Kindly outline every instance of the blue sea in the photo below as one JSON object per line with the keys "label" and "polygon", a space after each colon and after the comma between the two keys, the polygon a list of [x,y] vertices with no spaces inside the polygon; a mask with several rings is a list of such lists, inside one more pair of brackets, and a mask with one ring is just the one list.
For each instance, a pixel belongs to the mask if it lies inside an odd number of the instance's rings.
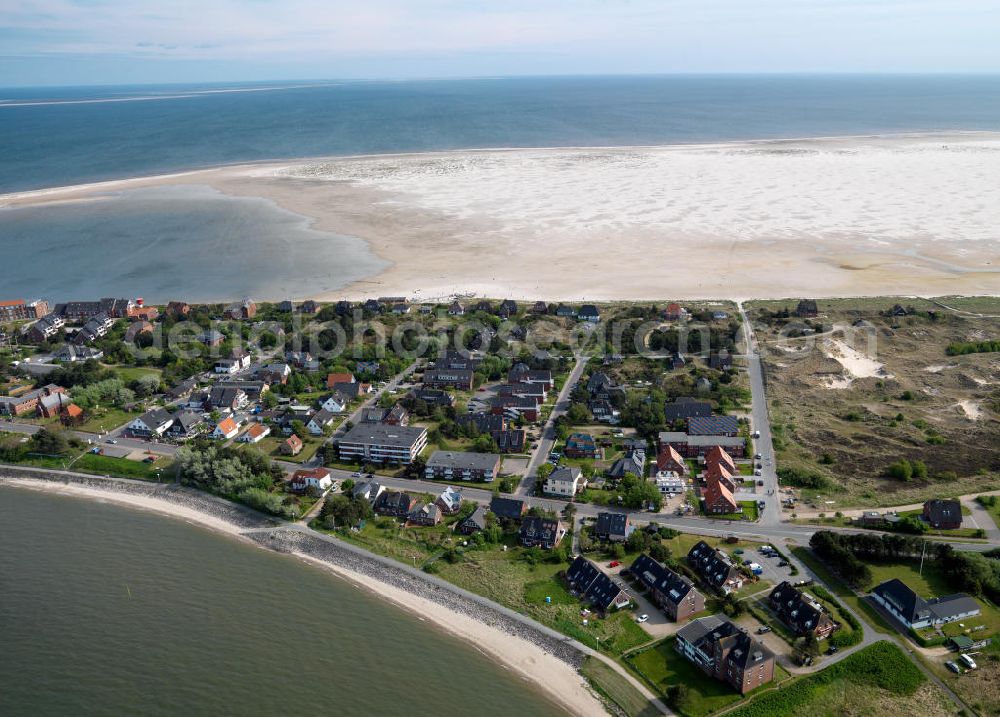
{"label": "blue sea", "polygon": [[[1000,130],[1000,76],[746,76],[717,76],[510,78],[443,81],[288,83],[194,86],[49,88],[0,90],[0,194],[4,193],[266,159],[494,147],[641,145],[959,130]],[[296,297],[293,275],[275,276],[296,263],[279,265],[268,275],[266,261],[289,236],[284,217],[274,216],[245,228],[250,247],[268,246],[254,267],[242,264],[205,286],[184,275],[184,267],[209,256],[198,247],[223,248],[237,210],[230,198],[203,196],[197,212],[186,213],[185,203],[126,192],[90,206],[67,205],[59,210],[0,210],[0,253],[9,258],[3,293],[56,299],[87,298],[99,283],[108,292],[124,292],[161,300],[183,295],[193,298],[224,298],[273,290],[276,277]],[[379,262],[347,237],[328,237],[338,250],[315,255],[313,271],[324,276],[323,289],[337,289]],[[153,276],[126,277],[105,268],[125,247],[137,248],[135,241],[170,248],[170,256],[185,258],[163,266],[159,278],[172,295],[144,286]],[[89,250],[72,271],[89,279],[77,287],[49,269],[73,243]],[[49,271],[25,272],[32,261]]]}

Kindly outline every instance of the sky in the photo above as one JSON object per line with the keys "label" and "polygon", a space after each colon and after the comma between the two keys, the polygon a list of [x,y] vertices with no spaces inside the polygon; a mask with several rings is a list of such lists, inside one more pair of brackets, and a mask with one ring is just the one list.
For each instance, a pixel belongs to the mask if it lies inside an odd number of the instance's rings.
{"label": "sky", "polygon": [[723,73],[731,72],[850,73],[1000,72],[1000,2],[994,0],[201,0],[0,0],[0,86],[290,80],[593,74]]}

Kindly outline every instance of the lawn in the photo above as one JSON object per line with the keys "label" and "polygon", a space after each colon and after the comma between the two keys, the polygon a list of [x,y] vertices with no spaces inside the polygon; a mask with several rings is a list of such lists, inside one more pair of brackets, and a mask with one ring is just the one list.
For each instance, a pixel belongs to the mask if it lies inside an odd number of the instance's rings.
{"label": "lawn", "polygon": [[237,444],[258,450],[274,459],[295,463],[302,463],[312,458],[323,443],[323,438],[311,436],[303,441],[303,447],[300,453],[295,456],[286,455],[281,452],[281,446],[287,437],[280,435],[269,435],[256,444]]}
{"label": "lawn", "polygon": [[679,684],[684,684],[688,687],[689,698],[688,703],[681,709],[682,713],[691,717],[702,717],[738,702],[742,697],[727,684],[709,676],[674,650],[675,638],[671,637],[648,649],[629,656],[626,660],[657,693],[665,696],[670,687]]}
{"label": "lawn", "polygon": [[96,409],[85,409],[85,421],[81,424],[74,427],[75,430],[93,433],[99,433],[112,430],[126,424],[139,414],[122,410],[117,408],[100,408]]}
{"label": "lawn", "polygon": [[618,706],[629,717],[659,717],[660,713],[638,690],[621,675],[601,660],[591,657],[587,657],[581,666],[580,671],[590,684],[602,697]]}
{"label": "lawn", "polygon": [[169,467],[173,461],[165,457],[159,457],[155,462],[150,463],[89,453],[85,453],[72,464],[72,469],[78,471],[146,480],[156,480],[162,476],[170,480]]}
{"label": "lawn", "polygon": [[153,375],[160,377],[162,373],[161,369],[153,367],[122,367],[112,366],[110,367],[123,382],[128,383],[144,376]]}
{"label": "lawn", "polygon": [[726,520],[749,521],[753,522],[758,520],[759,516],[759,510],[756,501],[740,501],[740,505],[743,509],[741,513],[718,514],[704,512],[704,516],[719,520]]}
{"label": "lawn", "polygon": [[631,611],[615,613],[604,619],[591,615],[585,618],[580,613],[582,606],[567,590],[558,574],[568,566],[564,563],[534,561],[531,552],[519,547],[512,547],[515,541],[511,535],[506,552],[499,546],[466,552],[464,560],[454,564],[440,562],[440,577],[522,613],[587,645],[616,656],[649,641],[649,635],[634,621]]}

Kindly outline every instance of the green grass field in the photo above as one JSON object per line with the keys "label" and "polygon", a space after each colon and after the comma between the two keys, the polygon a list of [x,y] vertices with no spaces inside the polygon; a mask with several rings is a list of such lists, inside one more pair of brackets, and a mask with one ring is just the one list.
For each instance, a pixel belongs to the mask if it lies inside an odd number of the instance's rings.
{"label": "green grass field", "polygon": [[127,423],[140,414],[136,412],[132,413],[115,408],[100,408],[96,409],[86,409],[85,420],[82,424],[74,427],[75,430],[93,433],[99,433],[112,430]]}
{"label": "green grass field", "polygon": [[110,367],[121,380],[128,383],[144,376],[153,375],[160,377],[162,373],[161,369],[153,367]]}
{"label": "green grass field", "polygon": [[167,479],[172,477],[169,470],[171,463],[170,459],[162,456],[152,463],[87,453],[85,453],[72,464],[73,470],[144,480],[157,480],[158,476]]}
{"label": "green grass field", "polygon": [[601,660],[591,657],[587,657],[579,670],[598,693],[607,700],[613,703],[629,717],[658,717],[661,713],[640,692],[621,675]]}

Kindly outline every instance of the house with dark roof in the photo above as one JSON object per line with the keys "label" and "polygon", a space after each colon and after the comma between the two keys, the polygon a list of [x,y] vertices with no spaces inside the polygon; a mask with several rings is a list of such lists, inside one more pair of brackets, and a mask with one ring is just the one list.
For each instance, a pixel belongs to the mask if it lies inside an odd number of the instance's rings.
{"label": "house with dark roof", "polygon": [[415,525],[430,527],[437,525],[442,520],[442,512],[439,506],[435,503],[424,503],[420,502],[412,507],[407,516],[408,522]]}
{"label": "house with dark roof", "polygon": [[570,458],[580,458],[599,459],[602,453],[593,436],[586,433],[577,432],[569,435],[566,441],[563,453]]}
{"label": "house with dark roof", "polygon": [[962,521],[962,512],[961,503],[957,500],[936,499],[925,502],[923,506],[923,519],[935,529],[957,529],[961,527]]}
{"label": "house with dark roof", "polygon": [[404,492],[398,491],[387,491],[379,495],[373,507],[374,511],[380,515],[402,518],[406,518],[417,502],[416,498]]}
{"label": "house with dark roof", "polygon": [[594,526],[590,534],[601,540],[607,540],[615,542],[624,542],[635,529],[627,513],[605,512],[599,512]]}
{"label": "house with dark roof", "polygon": [[163,436],[170,427],[174,420],[172,415],[162,408],[155,408],[129,422],[125,431],[129,436],[143,438],[158,437]]}
{"label": "house with dark roof", "polygon": [[487,527],[487,515],[488,509],[484,506],[478,506],[472,514],[460,522],[456,528],[459,533],[466,535],[470,535],[476,532],[483,530]]}
{"label": "house with dark roof", "polygon": [[608,478],[618,479],[623,478],[627,473],[639,477],[643,477],[645,473],[645,451],[637,449],[628,451],[614,462],[607,472]]}
{"label": "house with dark roof", "polygon": [[816,317],[818,314],[818,303],[814,300],[801,300],[798,304],[795,310],[795,315],[799,317]]}
{"label": "house with dark roof", "polygon": [[731,436],[738,436],[739,432],[738,419],[734,416],[695,416],[687,419],[687,435]]}
{"label": "house with dark roof", "polygon": [[180,440],[188,438],[194,435],[203,421],[201,415],[188,410],[181,410],[173,415],[173,421],[167,431],[167,435],[172,438]]}
{"label": "house with dark roof", "polygon": [[787,626],[798,636],[812,635],[819,639],[826,639],[837,626],[823,608],[815,599],[791,585],[788,581],[784,581],[773,589],[769,596],[770,607]]}
{"label": "house with dark roof", "polygon": [[675,643],[676,651],[708,675],[728,684],[743,695],[773,680],[775,655],[759,641],[753,638],[744,630],[720,616],[715,615],[694,620],[677,632]]}
{"label": "house with dark roof", "polygon": [[664,412],[666,423],[673,423],[680,420],[686,420],[693,417],[711,416],[712,412],[712,406],[711,402],[699,401],[693,398],[683,397],[675,399],[675,401],[665,404]]}
{"label": "house with dark roof", "polygon": [[567,532],[561,521],[557,519],[538,516],[528,516],[522,520],[519,535],[521,543],[524,547],[540,547],[546,549],[551,549],[557,546]]}
{"label": "house with dark roof", "polygon": [[433,369],[428,369],[424,372],[422,382],[425,387],[436,388],[454,388],[464,390],[472,390],[475,375],[473,370],[465,369],[435,368]]}
{"label": "house with dark roof", "polygon": [[492,482],[499,474],[501,462],[501,456],[497,454],[438,450],[433,453],[426,463],[425,474],[427,478],[484,482]]}
{"label": "house with dark roof", "polygon": [[746,442],[743,437],[737,436],[702,435],[690,435],[684,432],[668,431],[658,433],[658,444],[661,448],[668,445],[674,448],[683,458],[696,458],[704,456],[715,447],[721,447],[734,458],[743,458],[746,452]]}
{"label": "house with dark roof", "polygon": [[725,554],[713,548],[704,541],[700,541],[692,547],[687,556],[687,563],[703,582],[724,594],[740,589],[744,582],[744,576],[741,572]]}
{"label": "house with dark roof", "polygon": [[592,304],[583,304],[580,308],[577,314],[577,319],[580,321],[587,321],[592,323],[596,323],[600,321],[600,313],[597,307]]}
{"label": "house with dark roof", "polygon": [[490,503],[490,511],[495,514],[498,518],[519,521],[527,510],[527,506],[523,500],[493,496]]}
{"label": "house with dark roof", "polygon": [[571,588],[584,600],[601,613],[606,613],[627,607],[631,601],[623,586],[602,571],[593,563],[582,556],[577,556],[566,572],[566,579]]}
{"label": "house with dark roof", "polygon": [[705,598],[694,586],[691,581],[662,565],[646,554],[642,554],[634,561],[629,571],[631,576],[643,585],[652,601],[662,608],[667,617],[676,622],[684,621],[705,609]]}
{"label": "house with dark roof", "polygon": [[877,586],[871,593],[871,598],[908,628],[916,629],[953,622],[980,614],[981,610],[979,604],[971,597],[961,593],[925,601],[899,579],[892,579]]}

